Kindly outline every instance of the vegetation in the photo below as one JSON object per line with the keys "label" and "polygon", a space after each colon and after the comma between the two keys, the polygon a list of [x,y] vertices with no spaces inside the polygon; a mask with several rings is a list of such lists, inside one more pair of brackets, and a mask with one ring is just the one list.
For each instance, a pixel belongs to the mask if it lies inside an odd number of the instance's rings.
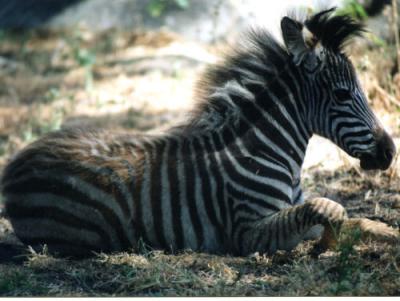
{"label": "vegetation", "polygon": [[189,0],[151,0],[147,7],[147,10],[150,15],[151,16],[155,18],[156,17],[160,17],[168,7],[177,7],[181,9],[186,9],[189,5]]}
{"label": "vegetation", "polygon": [[349,15],[355,19],[364,20],[368,18],[368,15],[366,11],[362,5],[358,0],[345,0],[342,7],[338,10],[337,14]]}

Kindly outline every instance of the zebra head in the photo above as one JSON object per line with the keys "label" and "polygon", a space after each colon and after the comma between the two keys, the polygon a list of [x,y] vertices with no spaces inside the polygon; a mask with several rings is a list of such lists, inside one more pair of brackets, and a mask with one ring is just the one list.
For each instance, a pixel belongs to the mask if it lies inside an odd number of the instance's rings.
{"label": "zebra head", "polygon": [[332,16],[333,8],[316,14],[303,22],[296,21],[288,17],[283,18],[281,24],[284,41],[288,51],[291,55],[293,62],[309,84],[308,101],[310,107],[308,119],[313,132],[329,139],[351,156],[360,159],[361,168],[366,170],[377,169],[385,170],[389,167],[395,154],[395,146],[392,140],[368,105],[367,99],[359,83],[354,67],[342,49],[350,38],[363,32],[363,26],[347,16]]}

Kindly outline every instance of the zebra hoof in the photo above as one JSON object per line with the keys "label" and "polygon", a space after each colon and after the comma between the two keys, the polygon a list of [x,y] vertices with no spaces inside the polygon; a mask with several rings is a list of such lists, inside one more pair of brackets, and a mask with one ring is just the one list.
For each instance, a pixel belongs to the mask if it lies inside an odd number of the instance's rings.
{"label": "zebra hoof", "polygon": [[321,238],[314,246],[310,253],[311,257],[317,258],[319,254],[323,253],[329,249],[333,249],[337,246],[338,242],[338,234],[340,230],[340,226],[326,225],[325,227],[324,225],[324,230]]}

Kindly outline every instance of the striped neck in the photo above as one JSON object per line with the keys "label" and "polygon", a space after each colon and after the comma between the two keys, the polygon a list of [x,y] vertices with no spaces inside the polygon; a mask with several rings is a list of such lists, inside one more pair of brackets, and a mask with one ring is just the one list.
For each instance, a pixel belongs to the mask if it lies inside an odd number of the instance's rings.
{"label": "striped neck", "polygon": [[250,32],[246,38],[248,42],[245,46],[239,47],[220,64],[209,68],[197,87],[199,104],[191,121],[184,131],[190,135],[220,135],[225,137],[224,142],[221,146],[229,148],[232,144],[235,150],[238,143],[252,155],[265,156],[283,165],[294,173],[298,173],[303,161],[308,141],[311,136],[317,108],[312,108],[314,100],[318,98],[312,78],[293,63],[293,59],[285,48],[266,32],[261,30]]}
{"label": "striped neck", "polygon": [[266,85],[244,85],[236,80],[230,80],[210,95],[209,101],[210,105],[203,107],[203,112],[197,115],[197,119],[193,123],[191,128],[192,134],[196,132],[201,135],[212,136],[219,136],[222,143],[216,146],[217,150],[226,148],[233,154],[237,156],[251,156],[266,157],[290,170],[292,174],[299,174],[304,158],[309,139],[312,135],[311,124],[313,112],[309,110],[307,104],[312,102],[305,99],[313,94],[312,86],[293,64],[288,65],[274,79],[270,79]]}

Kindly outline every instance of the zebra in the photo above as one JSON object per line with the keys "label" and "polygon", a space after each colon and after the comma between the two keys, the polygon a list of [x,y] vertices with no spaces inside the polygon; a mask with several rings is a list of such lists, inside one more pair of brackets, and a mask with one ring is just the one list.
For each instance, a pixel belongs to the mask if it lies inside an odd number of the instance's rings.
{"label": "zebra", "polygon": [[347,218],[344,206],[327,198],[304,199],[300,178],[302,165],[309,140],[315,134],[326,137],[351,156],[360,159],[361,169],[388,169],[395,154],[394,143],[370,108],[353,66],[343,48],[354,38],[363,34],[364,26],[348,16],[335,14],[334,8],[318,12],[302,20],[287,15],[281,19],[282,43],[264,29],[251,29],[245,34],[242,42],[218,64],[209,67],[197,88],[198,105],[185,123],[158,134],[131,134],[80,128],[61,129],[37,140],[18,153],[4,169],[1,184],[6,213],[18,238],[37,251],[45,244],[50,253],[65,256],[86,257],[98,252],[138,251],[143,245],[173,253],[188,249],[217,254],[246,255],[257,252],[271,254],[278,250],[291,250],[304,239],[320,237],[322,228],[339,227]]}

